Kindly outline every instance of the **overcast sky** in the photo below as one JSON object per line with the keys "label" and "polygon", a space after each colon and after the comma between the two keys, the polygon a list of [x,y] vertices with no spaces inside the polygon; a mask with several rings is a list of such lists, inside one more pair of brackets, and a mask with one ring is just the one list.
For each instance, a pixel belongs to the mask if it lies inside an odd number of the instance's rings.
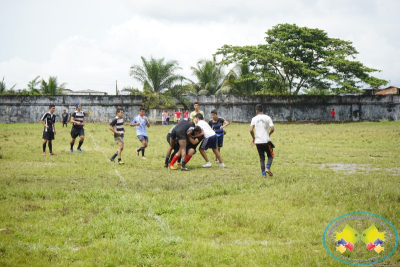
{"label": "overcast sky", "polygon": [[8,88],[15,84],[17,89],[24,89],[29,81],[38,76],[47,80],[49,76],[57,76],[60,83],[67,83],[67,88],[74,90],[91,89],[115,94],[115,81],[118,80],[118,89],[128,86],[140,87],[129,75],[130,66],[141,64],[141,56],[176,60],[182,68],[180,74],[194,80],[189,67],[195,66],[200,59],[211,59],[213,54],[224,44],[237,45],[254,45],[264,43],[265,32],[280,23],[289,23],[312,28],[318,28],[327,32],[329,37],[351,41],[359,53],[356,60],[360,61],[369,67],[382,70],[374,76],[391,81],[390,85],[400,86],[400,21],[399,16],[400,0],[281,0],[277,1],[253,0],[242,1],[234,0],[173,1],[137,0],[98,0],[94,1],[76,0],[63,1],[53,0],[0,0],[1,11],[0,20],[0,79],[4,77]]}

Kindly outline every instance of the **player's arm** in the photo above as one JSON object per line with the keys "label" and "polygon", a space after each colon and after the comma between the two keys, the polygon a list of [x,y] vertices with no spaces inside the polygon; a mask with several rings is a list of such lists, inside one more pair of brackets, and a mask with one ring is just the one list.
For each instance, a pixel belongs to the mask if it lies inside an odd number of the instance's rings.
{"label": "player's arm", "polygon": [[75,124],[78,125],[83,125],[83,123],[76,121],[75,122],[75,117],[73,114],[71,117],[71,121],[70,122]]}
{"label": "player's arm", "polygon": [[224,119],[223,126],[221,126],[221,130],[222,129],[229,125],[229,123],[226,119],[225,121]]}
{"label": "player's arm", "polygon": [[43,119],[42,118],[41,123],[47,128],[48,128],[50,127],[46,125]]}
{"label": "player's arm", "polygon": [[271,136],[274,131],[274,126],[270,126],[269,136]]}
{"label": "player's arm", "polygon": [[199,143],[199,139],[197,138],[190,137],[188,138],[190,143],[194,145],[198,144]]}
{"label": "player's arm", "polygon": [[250,133],[252,137],[252,144],[254,144],[255,138],[254,131],[255,125],[251,125],[250,129]]}
{"label": "player's arm", "polygon": [[145,117],[146,125],[148,127],[150,127],[150,125],[149,121],[147,117]]}
{"label": "player's arm", "polygon": [[135,119],[132,119],[130,125],[132,127],[141,125],[139,124],[141,123],[137,123]]}
{"label": "player's arm", "polygon": [[194,135],[193,136],[193,137],[197,137],[205,135],[204,134],[204,130],[202,129],[201,128],[201,132]]}

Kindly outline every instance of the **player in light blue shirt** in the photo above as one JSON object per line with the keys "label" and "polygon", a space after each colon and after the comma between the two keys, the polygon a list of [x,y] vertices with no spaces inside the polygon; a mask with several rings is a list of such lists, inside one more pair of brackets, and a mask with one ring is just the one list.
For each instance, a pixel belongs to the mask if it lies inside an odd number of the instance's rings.
{"label": "player in light blue shirt", "polygon": [[139,115],[133,118],[131,121],[130,125],[131,127],[136,126],[137,136],[140,142],[141,142],[141,146],[140,148],[136,150],[136,154],[139,158],[139,152],[142,151],[142,159],[146,159],[144,155],[145,151],[145,149],[148,145],[148,138],[147,131],[146,127],[150,127],[149,121],[147,117],[145,115],[144,117],[145,111],[144,107],[140,108]]}

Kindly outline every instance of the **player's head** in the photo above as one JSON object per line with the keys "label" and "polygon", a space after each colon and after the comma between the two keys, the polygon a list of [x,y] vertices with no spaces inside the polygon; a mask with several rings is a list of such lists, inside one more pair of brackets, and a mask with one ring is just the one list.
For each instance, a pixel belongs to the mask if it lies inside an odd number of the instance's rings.
{"label": "player's head", "polygon": [[204,120],[204,118],[202,114],[200,113],[199,113],[195,115],[195,120],[196,124],[199,120]]}
{"label": "player's head", "polygon": [[197,110],[199,109],[199,105],[198,102],[195,102],[194,105],[194,109]]}
{"label": "player's head", "polygon": [[76,103],[76,107],[77,109],[81,109],[82,105],[81,107],[81,103],[77,102],[79,103]]}
{"label": "player's head", "polygon": [[50,113],[53,113],[55,109],[55,105],[52,104],[50,105],[49,106]]}
{"label": "player's head", "polygon": [[66,110],[64,108],[64,113],[66,113]]}
{"label": "player's head", "polygon": [[124,108],[117,108],[117,109],[116,113],[119,118],[122,118],[124,110],[122,109]]}
{"label": "player's head", "polygon": [[216,109],[212,109],[214,110],[211,110],[211,116],[213,120],[219,119],[218,118],[218,113]]}
{"label": "player's head", "polygon": [[144,116],[145,112],[145,108],[143,107],[141,107],[139,111],[139,115],[142,116]]}
{"label": "player's head", "polygon": [[201,127],[200,126],[196,126],[193,131],[193,135],[196,134],[201,133]]}
{"label": "player's head", "polygon": [[256,112],[257,114],[262,113],[263,113],[263,106],[261,104],[257,104],[256,107]]}

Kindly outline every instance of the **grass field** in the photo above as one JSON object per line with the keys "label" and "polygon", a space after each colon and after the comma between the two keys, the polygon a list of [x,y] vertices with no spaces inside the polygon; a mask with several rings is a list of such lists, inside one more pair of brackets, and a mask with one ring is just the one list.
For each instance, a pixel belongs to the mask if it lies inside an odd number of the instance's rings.
{"label": "grass field", "polygon": [[[346,266],[333,258],[325,251],[322,241],[323,231],[334,218],[350,212],[365,211],[381,215],[390,221],[400,231],[400,122],[366,122],[345,124],[276,124],[272,139],[276,147],[272,170],[275,175],[264,180],[261,176],[257,151],[251,144],[249,125],[229,125],[221,154],[227,167],[221,170],[215,163],[211,169],[201,169],[204,160],[198,152],[188,165],[189,172],[173,171],[162,168],[167,146],[165,138],[169,127],[155,126],[149,128],[149,146],[146,151],[147,161],[136,157],[135,152],[139,145],[134,128],[126,126],[123,166],[111,163],[107,159],[117,150],[107,124],[88,124],[85,128],[85,142],[82,147],[83,153],[69,153],[70,128],[64,129],[57,123],[57,134],[52,147],[57,156],[42,156],[42,124],[0,124],[0,266],[227,266]],[[398,250],[383,263],[400,266],[400,255]]]}

